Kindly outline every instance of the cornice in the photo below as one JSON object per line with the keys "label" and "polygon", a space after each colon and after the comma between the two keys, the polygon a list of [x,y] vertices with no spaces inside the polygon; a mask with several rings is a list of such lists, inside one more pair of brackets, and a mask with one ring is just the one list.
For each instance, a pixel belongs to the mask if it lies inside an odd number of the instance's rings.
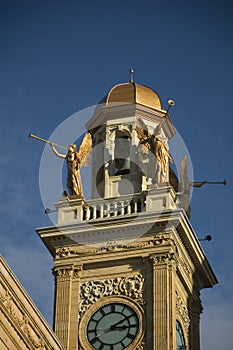
{"label": "cornice", "polygon": [[[136,214],[132,214],[116,217],[112,217],[90,222],[74,222],[64,225],[60,225],[36,229],[39,235],[53,256],[55,256],[55,250],[64,246],[69,247],[75,246],[80,248],[81,244],[92,246],[92,253],[97,250],[106,245],[107,242],[115,242],[119,245],[128,240],[132,242],[139,240],[141,231],[141,237],[154,237],[156,233],[168,232],[175,230],[178,234],[178,239],[180,239],[191,260],[199,274],[201,279],[201,288],[211,287],[218,282],[194,231],[183,209],[175,209],[173,210],[165,210],[156,213],[152,212],[143,212]],[[117,249],[124,249],[123,246]],[[102,253],[106,253],[103,248]]]}
{"label": "cornice", "polygon": [[115,120],[120,118],[123,119],[130,118],[130,119],[138,117],[142,117],[148,121],[153,122],[157,120],[163,121],[165,116],[167,121],[163,124],[166,129],[166,133],[169,139],[176,133],[175,129],[170,119],[165,110],[153,109],[142,105],[138,103],[134,104],[128,103],[113,103],[109,106],[100,106],[99,110],[94,113],[92,118],[87,122],[86,126],[88,130],[97,128],[104,124],[111,124]]}

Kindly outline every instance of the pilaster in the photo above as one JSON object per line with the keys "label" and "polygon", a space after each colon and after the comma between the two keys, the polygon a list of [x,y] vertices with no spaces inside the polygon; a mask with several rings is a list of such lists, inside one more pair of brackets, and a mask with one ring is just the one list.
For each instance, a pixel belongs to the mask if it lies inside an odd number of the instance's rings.
{"label": "pilaster", "polygon": [[70,321],[70,330],[69,345],[68,349],[70,350],[74,350],[78,349],[79,344],[78,343],[78,332],[77,332],[79,320],[77,315],[78,315],[79,310],[80,298],[80,281],[82,270],[82,266],[80,265],[74,265],[72,277],[72,283],[71,290],[72,296],[71,300]]}
{"label": "pilaster", "polygon": [[199,298],[192,296],[191,299],[190,306],[191,310],[190,315],[191,318],[190,323],[190,350],[200,350],[200,315],[202,311],[202,307]]}
{"label": "pilaster", "polygon": [[71,303],[72,297],[71,299],[72,289],[72,277],[74,272],[73,265],[67,265],[65,266],[59,266],[54,268],[53,272],[55,279],[55,297],[54,330],[56,334],[61,341],[64,346],[67,350],[69,349],[70,333],[71,326],[70,322],[71,318]]}
{"label": "pilaster", "polygon": [[169,350],[176,349],[175,340],[175,329],[174,325],[175,321],[174,314],[175,316],[175,276],[177,263],[174,252],[170,251],[151,256],[153,271],[153,333],[153,350]]}

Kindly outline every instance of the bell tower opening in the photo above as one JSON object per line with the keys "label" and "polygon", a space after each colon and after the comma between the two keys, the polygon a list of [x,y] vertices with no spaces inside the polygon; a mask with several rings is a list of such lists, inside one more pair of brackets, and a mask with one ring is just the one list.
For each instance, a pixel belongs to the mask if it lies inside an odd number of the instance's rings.
{"label": "bell tower opening", "polygon": [[114,175],[121,175],[130,174],[130,155],[131,139],[130,135],[127,131],[123,130],[117,130],[114,145],[115,146],[114,153]]}

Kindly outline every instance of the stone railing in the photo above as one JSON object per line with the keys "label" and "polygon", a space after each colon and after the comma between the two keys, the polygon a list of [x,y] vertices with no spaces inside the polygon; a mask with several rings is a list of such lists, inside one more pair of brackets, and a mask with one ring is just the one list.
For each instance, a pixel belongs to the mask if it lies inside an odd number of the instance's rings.
{"label": "stone railing", "polygon": [[123,196],[119,198],[113,199],[105,199],[101,201],[89,201],[82,206],[81,215],[79,218],[81,221],[86,220],[98,219],[111,217],[130,214],[137,213],[141,212],[145,210],[145,205],[146,195],[142,193],[143,194],[131,196]]}
{"label": "stone railing", "polygon": [[153,186],[144,192],[128,195],[124,195],[114,198],[104,198],[94,199],[86,201],[79,198],[66,197],[55,204],[58,210],[58,224],[64,224],[76,221],[81,222],[85,222],[91,220],[101,220],[101,219],[118,217],[127,215],[131,215],[143,212],[150,213],[159,213],[165,210],[171,210],[176,209],[179,205],[176,200],[176,194],[172,186],[157,187]]}
{"label": "stone railing", "polygon": [[137,213],[139,213],[146,210],[146,193],[143,192],[139,194],[129,195],[124,195],[118,198],[100,199],[96,199],[87,201],[79,200],[72,200],[62,201],[56,204],[58,211],[58,223],[64,223],[72,221],[84,221],[95,220],[126,215]]}

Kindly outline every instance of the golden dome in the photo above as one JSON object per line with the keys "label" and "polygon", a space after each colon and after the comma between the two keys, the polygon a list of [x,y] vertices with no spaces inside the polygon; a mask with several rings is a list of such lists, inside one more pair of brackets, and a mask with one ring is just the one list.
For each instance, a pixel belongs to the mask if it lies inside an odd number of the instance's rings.
{"label": "golden dome", "polygon": [[135,103],[151,108],[155,109],[162,110],[161,100],[157,93],[152,89],[146,86],[139,85],[132,82],[124,83],[116,85],[111,89],[105,98],[100,102],[105,102],[107,105],[111,103],[121,102],[124,103],[130,103],[135,104]]}

